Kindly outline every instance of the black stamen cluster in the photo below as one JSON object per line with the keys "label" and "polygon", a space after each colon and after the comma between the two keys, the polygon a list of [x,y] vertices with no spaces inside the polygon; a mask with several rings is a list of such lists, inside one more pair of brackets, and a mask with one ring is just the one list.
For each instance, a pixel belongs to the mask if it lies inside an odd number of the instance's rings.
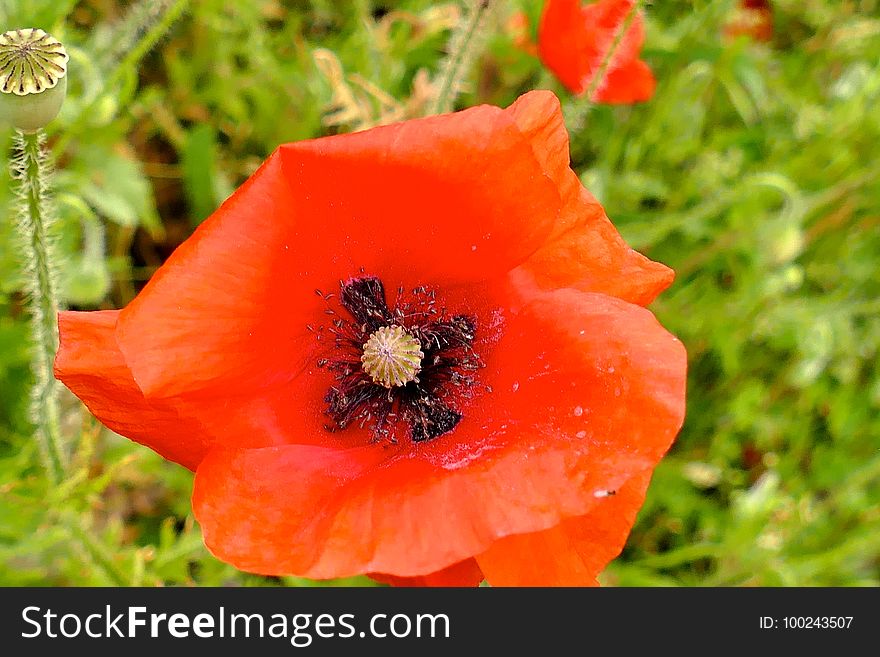
{"label": "black stamen cluster", "polygon": [[[471,396],[470,389],[475,385],[475,371],[484,365],[472,348],[477,327],[475,317],[460,314],[448,317],[444,308],[438,307],[434,291],[423,287],[413,289],[409,295],[400,287],[394,308],[388,308],[383,282],[378,278],[366,276],[340,283],[339,302],[351,318],[345,318],[329,307],[327,313],[336,317],[328,329],[333,336],[333,343],[325,357],[318,361],[318,365],[333,372],[336,378],[325,397],[326,413],[334,422],[326,428],[332,431],[341,430],[353,424],[370,428],[375,439],[397,440],[401,421],[412,441],[419,442],[433,439],[454,429],[462,418],[457,402]],[[375,330],[392,325],[401,326],[419,341],[423,357],[417,379],[402,386],[388,388],[374,382],[363,369],[361,361],[364,345]]]}

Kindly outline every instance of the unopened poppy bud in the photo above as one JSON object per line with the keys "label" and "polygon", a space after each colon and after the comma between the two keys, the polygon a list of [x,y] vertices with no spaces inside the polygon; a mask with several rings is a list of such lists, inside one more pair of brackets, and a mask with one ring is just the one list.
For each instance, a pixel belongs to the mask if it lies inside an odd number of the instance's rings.
{"label": "unopened poppy bud", "polygon": [[5,32],[0,37],[0,124],[8,124],[24,132],[34,132],[43,127],[57,116],[66,94],[67,81],[66,77],[68,56],[62,44],[43,30],[35,28],[24,28]]}

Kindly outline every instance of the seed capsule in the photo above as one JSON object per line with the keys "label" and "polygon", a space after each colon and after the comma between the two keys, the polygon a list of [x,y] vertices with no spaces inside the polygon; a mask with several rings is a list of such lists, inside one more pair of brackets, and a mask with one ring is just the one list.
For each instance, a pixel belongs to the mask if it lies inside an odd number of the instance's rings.
{"label": "seed capsule", "polygon": [[63,45],[45,31],[35,28],[24,28],[0,33],[0,123],[8,124],[24,132],[33,132],[43,127],[57,116],[66,94],[68,56]]}
{"label": "seed capsule", "polygon": [[424,353],[420,349],[420,342],[399,326],[387,326],[379,329],[370,335],[367,343],[363,345],[363,355],[361,359],[364,371],[369,374],[374,382],[388,388],[404,385],[412,381],[417,381],[417,376]]}

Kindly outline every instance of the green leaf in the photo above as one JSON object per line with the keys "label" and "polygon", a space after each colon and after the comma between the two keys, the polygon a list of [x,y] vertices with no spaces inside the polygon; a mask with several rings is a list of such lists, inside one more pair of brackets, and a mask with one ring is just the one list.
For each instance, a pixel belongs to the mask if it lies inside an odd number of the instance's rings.
{"label": "green leaf", "polygon": [[130,227],[143,226],[156,239],[162,235],[163,230],[155,204],[152,188],[139,162],[114,152],[92,146],[86,146],[79,153],[79,165],[85,169],[86,177],[80,184],[79,189],[82,196],[100,214],[120,225]]}
{"label": "green leaf", "polygon": [[79,306],[95,306],[101,302],[109,291],[111,282],[109,272],[105,261],[84,257],[78,257],[66,267],[64,282],[64,296],[70,302]]}
{"label": "green leaf", "polygon": [[231,184],[217,169],[217,153],[216,136],[213,128],[207,124],[201,124],[189,132],[182,153],[182,165],[186,197],[190,208],[190,220],[193,226],[198,225],[214,211],[233,191]]}

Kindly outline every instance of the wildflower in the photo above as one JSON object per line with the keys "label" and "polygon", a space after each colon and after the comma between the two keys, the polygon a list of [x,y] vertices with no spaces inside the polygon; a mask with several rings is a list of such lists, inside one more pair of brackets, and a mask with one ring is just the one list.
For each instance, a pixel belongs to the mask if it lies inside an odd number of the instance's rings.
{"label": "wildflower", "polygon": [[395,584],[474,585],[484,577],[498,585],[588,585],[623,546],[654,468],[680,428],[684,411],[685,350],[643,306],[671,283],[672,271],[630,249],[568,165],[568,140],[557,99],[550,92],[531,92],[506,109],[484,106],[355,133],[283,145],[168,260],[134,301],[122,311],[63,313],[56,373],[108,427],[195,471],[193,508],[211,552],[244,571],[322,579],[365,573]]}
{"label": "wildflower", "polygon": [[641,12],[630,18],[636,0],[602,0],[585,5],[579,0],[548,0],[544,8],[539,28],[538,49],[541,60],[572,93],[580,95],[590,92],[592,102],[607,103],[632,103],[648,100],[653,94],[656,82],[647,64],[638,57],[644,38],[644,22]]}

